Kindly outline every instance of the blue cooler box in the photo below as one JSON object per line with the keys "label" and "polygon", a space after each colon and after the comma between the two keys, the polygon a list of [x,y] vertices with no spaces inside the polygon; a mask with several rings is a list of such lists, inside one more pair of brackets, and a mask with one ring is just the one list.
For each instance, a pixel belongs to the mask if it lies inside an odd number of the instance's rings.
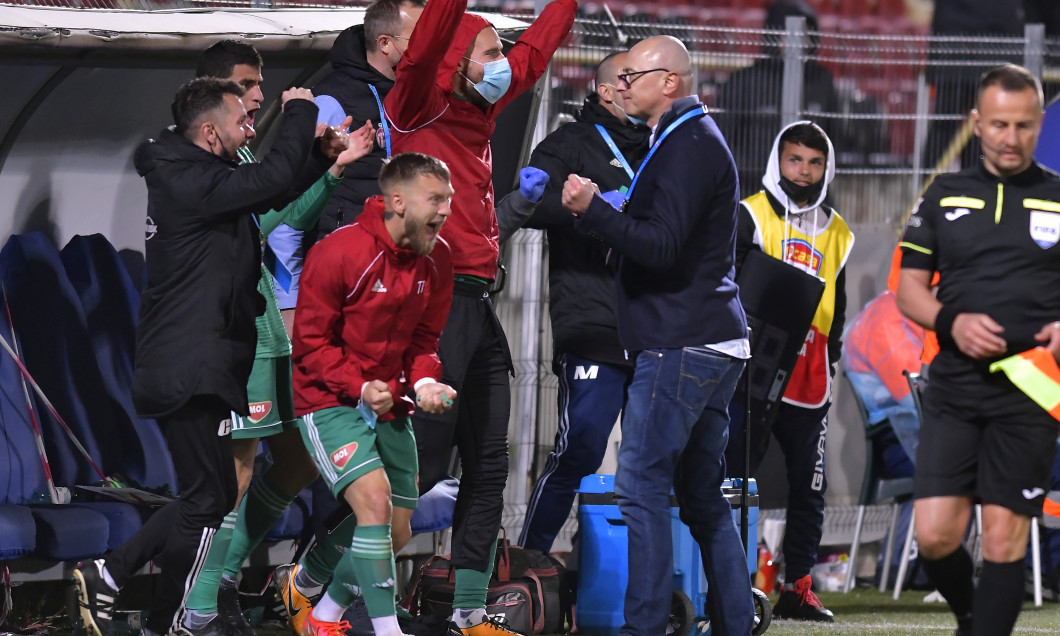
{"label": "blue cooler box", "polygon": [[[579,492],[579,576],[577,598],[576,623],[580,632],[605,636],[617,634],[623,624],[624,596],[628,580],[628,533],[614,497],[614,475],[591,475],[583,478]],[[699,547],[685,524],[680,521],[678,507],[671,507],[672,535],[674,554],[673,588],[683,591],[692,602],[697,617],[705,616],[706,595],[708,583],[705,578]],[[746,548],[748,572],[755,573],[757,564],[757,525],[759,511],[756,481],[752,479],[748,484],[748,544]],[[722,488],[731,505],[734,522],[739,529],[741,510],[740,479],[724,481]]]}

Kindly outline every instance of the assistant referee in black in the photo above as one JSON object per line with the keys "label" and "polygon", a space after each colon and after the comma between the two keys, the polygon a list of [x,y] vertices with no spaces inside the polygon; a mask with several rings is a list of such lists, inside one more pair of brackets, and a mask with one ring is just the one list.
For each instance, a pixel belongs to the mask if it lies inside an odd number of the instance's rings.
{"label": "assistant referee in black", "polygon": [[[988,372],[990,362],[1042,345],[1060,356],[1060,176],[1032,160],[1043,120],[1043,96],[1040,82],[1022,66],[1006,65],[987,71],[980,80],[972,121],[982,146],[981,164],[956,173],[939,176],[923,195],[909,221],[902,243],[902,271],[897,296],[900,309],[912,320],[937,332],[942,349],[930,367],[930,381],[923,398],[924,418],[916,461],[915,504],[917,538],[927,573],[957,617],[959,634],[1011,634],[1024,597],[1024,562],[1031,517],[1041,514],[1057,444],[1058,422],[999,373]],[[984,562],[978,586],[973,588],[973,561],[962,543],[974,502],[982,502]],[[937,298],[928,285],[935,270],[940,273]]]}

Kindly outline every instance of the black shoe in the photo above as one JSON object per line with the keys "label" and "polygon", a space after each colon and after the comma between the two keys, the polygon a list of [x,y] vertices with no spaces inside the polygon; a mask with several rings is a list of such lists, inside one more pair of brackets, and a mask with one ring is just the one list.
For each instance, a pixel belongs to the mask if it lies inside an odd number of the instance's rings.
{"label": "black shoe", "polygon": [[967,617],[957,619],[957,628],[955,632],[955,636],[971,636],[972,632],[972,619],[971,615],[965,616]]}
{"label": "black shoe", "polygon": [[233,630],[219,614],[203,626],[196,628],[190,628],[182,624],[170,633],[179,636],[233,636]]}
{"label": "black shoe", "polygon": [[363,598],[357,598],[354,602],[344,613],[341,620],[349,623],[350,628],[346,636],[374,636],[374,629]]}
{"label": "black shoe", "polygon": [[239,590],[234,586],[227,586],[221,585],[218,589],[217,605],[219,618],[226,622],[235,636],[256,636],[255,632],[242,611],[239,600]]}
{"label": "black shoe", "polygon": [[112,636],[112,620],[118,591],[108,584],[103,576],[104,560],[98,559],[93,561],[78,563],[72,574],[72,578],[78,605],[82,628],[91,636]]}
{"label": "black shoe", "polygon": [[790,619],[830,623],[835,621],[833,613],[822,606],[821,602],[811,589],[812,581],[811,576],[807,575],[795,581],[795,589],[782,591],[773,609],[773,618]]}

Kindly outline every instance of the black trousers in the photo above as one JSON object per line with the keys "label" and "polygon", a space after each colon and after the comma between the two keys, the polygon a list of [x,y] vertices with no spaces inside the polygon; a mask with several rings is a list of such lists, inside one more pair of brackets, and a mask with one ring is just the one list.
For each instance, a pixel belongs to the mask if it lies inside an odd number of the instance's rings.
{"label": "black trousers", "polygon": [[[792,583],[808,574],[817,561],[817,555],[822,535],[827,484],[825,460],[825,445],[829,404],[816,408],[804,408],[783,403],[769,433],[753,424],[751,434],[751,455],[749,473],[753,478],[767,453],[770,437],[776,438],[784,455],[788,484],[787,519],[782,549],[784,555],[786,582]],[[744,411],[734,399],[730,408],[730,434],[726,454],[728,474],[735,477],[741,474],[744,458]]]}
{"label": "black trousers", "polygon": [[162,568],[146,627],[154,633],[166,634],[178,623],[188,593],[203,564],[214,534],[226,514],[233,509],[237,494],[237,487],[231,441],[231,412],[223,402],[214,396],[196,396],[171,415],[159,419],[176,469],[180,496],[155,513],[133,537],[106,557],[106,567],[120,588],[138,571],[151,560],[158,557]]}
{"label": "black trousers", "polygon": [[443,366],[443,382],[453,387],[458,394],[453,407],[442,415],[429,415],[418,409],[412,417],[419,454],[421,495],[447,476],[452,445],[456,444],[461,462],[461,481],[454,514],[452,542],[452,562],[455,567],[485,571],[488,565],[489,549],[498,536],[503,508],[503,496],[508,470],[508,425],[511,403],[509,372],[513,369],[506,339],[484,287],[457,282],[449,318],[441,336],[439,353]]}

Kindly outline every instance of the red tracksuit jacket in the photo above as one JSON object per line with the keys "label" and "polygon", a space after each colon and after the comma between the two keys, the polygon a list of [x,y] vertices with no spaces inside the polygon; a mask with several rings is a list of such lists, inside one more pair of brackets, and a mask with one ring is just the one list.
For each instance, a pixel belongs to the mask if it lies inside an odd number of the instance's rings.
{"label": "red tracksuit jacket", "polygon": [[[533,24],[522,35],[507,55],[512,71],[512,83],[506,94],[485,112],[452,93],[452,77],[458,64],[479,32],[490,25],[484,18],[466,13],[466,0],[430,0],[423,12],[396,73],[396,83],[385,98],[385,112],[392,126],[392,148],[394,153],[414,151],[437,157],[446,163],[452,174],[451,181],[455,190],[452,202],[452,215],[443,226],[442,235],[451,244],[454,272],[492,279],[496,276],[499,246],[492,180],[492,161],[490,141],[499,113],[533,84],[544,73],[553,54],[569,33],[578,7],[576,0],[557,0],[549,4]],[[520,149],[513,147],[501,151],[515,153]]]}
{"label": "red tracksuit jacket", "polygon": [[383,421],[410,414],[415,404],[405,393],[421,378],[441,379],[442,367],[437,354],[440,333],[446,322],[451,304],[453,273],[448,243],[439,239],[430,255],[422,257],[407,249],[396,246],[384,224],[382,196],[370,197],[356,223],[339,229],[315,245],[305,262],[295,317],[293,345],[295,411],[299,416],[328,407],[357,405],[363,383],[378,379],[388,383],[396,402],[391,412],[379,417]]}

